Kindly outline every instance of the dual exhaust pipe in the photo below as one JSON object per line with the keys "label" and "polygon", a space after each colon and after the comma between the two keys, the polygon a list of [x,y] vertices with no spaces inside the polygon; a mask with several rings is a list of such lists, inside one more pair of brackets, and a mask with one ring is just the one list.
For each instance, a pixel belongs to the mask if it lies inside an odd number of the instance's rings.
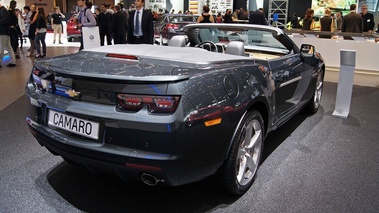
{"label": "dual exhaust pipe", "polygon": [[141,176],[141,178],[142,182],[146,184],[147,185],[151,186],[155,186],[159,183],[163,183],[166,181],[162,180],[164,179],[158,178],[155,176],[147,173],[143,173]]}

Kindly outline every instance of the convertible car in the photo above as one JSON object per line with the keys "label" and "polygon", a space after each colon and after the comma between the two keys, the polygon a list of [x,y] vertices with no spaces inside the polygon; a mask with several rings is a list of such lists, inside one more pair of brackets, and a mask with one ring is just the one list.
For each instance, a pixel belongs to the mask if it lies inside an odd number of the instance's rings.
{"label": "convertible car", "polygon": [[184,30],[190,42],[186,42],[186,38],[178,36],[171,39],[168,46],[144,45],[115,45],[83,50],[75,54],[60,56],[36,61],[26,88],[29,110],[26,120],[31,132],[40,144],[69,163],[82,165],[96,173],[103,172],[116,174],[125,180],[140,180],[149,185],[166,184],[174,187],[211,177],[216,179],[231,194],[241,194],[247,191],[254,181],[261,158],[265,136],[288,120],[302,109],[314,114],[319,109],[322,92],[325,66],[322,58],[312,45],[304,44],[300,49],[280,29],[266,26],[230,24],[193,24],[186,26]]}

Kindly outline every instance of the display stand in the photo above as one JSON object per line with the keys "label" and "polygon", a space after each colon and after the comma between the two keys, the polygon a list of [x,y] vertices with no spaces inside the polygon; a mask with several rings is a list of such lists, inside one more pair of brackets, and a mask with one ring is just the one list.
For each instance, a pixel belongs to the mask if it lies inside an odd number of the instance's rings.
{"label": "display stand", "polygon": [[97,26],[95,27],[84,27],[83,26],[82,31],[83,49],[86,49],[98,47],[100,46],[100,42],[99,27]]}
{"label": "display stand", "polygon": [[335,109],[332,115],[338,117],[347,118],[350,110],[351,99],[354,80],[354,75],[356,60],[356,50],[346,50],[340,49],[340,70],[338,84],[337,92]]}

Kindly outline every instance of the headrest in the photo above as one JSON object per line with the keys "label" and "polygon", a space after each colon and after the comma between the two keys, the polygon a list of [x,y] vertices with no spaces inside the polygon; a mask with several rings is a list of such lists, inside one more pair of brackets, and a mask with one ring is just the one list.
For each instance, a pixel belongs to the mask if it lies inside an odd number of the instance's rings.
{"label": "headrest", "polygon": [[168,45],[169,46],[184,47],[186,46],[186,41],[184,36],[175,36],[170,39],[172,40],[169,40]]}
{"label": "headrest", "polygon": [[245,52],[244,45],[242,42],[238,41],[230,41],[225,50],[225,53],[228,54],[234,55],[245,56]]}

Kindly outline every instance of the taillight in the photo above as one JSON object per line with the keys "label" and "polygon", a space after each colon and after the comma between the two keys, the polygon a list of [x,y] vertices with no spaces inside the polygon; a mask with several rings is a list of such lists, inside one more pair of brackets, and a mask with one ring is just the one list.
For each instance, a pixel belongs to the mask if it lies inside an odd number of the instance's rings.
{"label": "taillight", "polygon": [[123,94],[119,94],[117,95],[118,105],[118,109],[123,110],[135,111],[139,111],[141,109],[145,106],[147,106],[149,111],[155,113],[171,113],[175,112],[180,100],[180,96],[159,96],[137,95]]}
{"label": "taillight", "polygon": [[166,27],[169,31],[171,29],[175,29],[175,30],[179,28],[179,25],[177,24],[168,23],[167,25],[166,23]]}

